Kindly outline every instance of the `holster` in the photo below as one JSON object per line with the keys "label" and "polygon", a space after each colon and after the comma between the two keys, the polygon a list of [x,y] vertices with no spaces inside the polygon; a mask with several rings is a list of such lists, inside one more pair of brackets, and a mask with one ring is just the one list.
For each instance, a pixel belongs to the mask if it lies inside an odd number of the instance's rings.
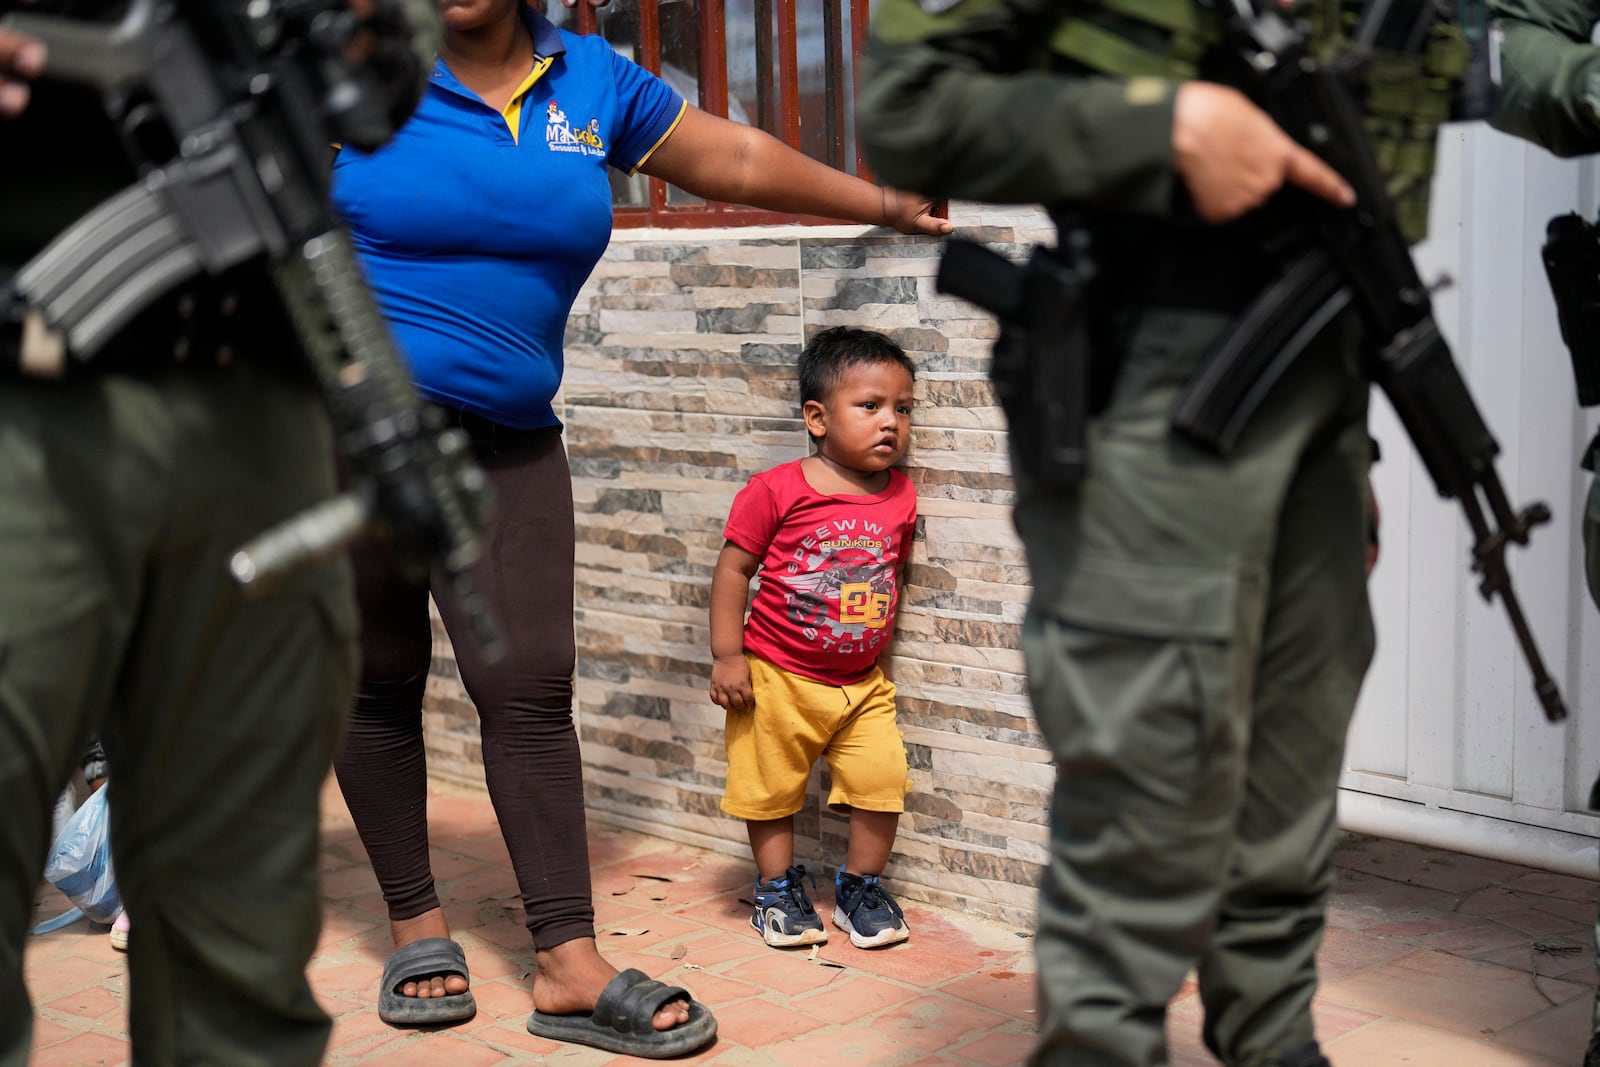
{"label": "holster", "polygon": [[1542,259],[1556,304],[1561,336],[1570,353],[1579,404],[1586,407],[1600,404],[1600,235],[1592,223],[1578,215],[1570,213],[1552,218],[1547,226],[1547,239],[1542,249]]}
{"label": "holster", "polygon": [[1059,248],[1036,247],[1021,267],[979,243],[957,237],[948,240],[935,282],[938,290],[967,300],[995,314],[1001,327],[989,373],[1007,419],[1014,462],[1024,475],[1054,489],[1073,488],[1082,481],[1087,463],[1086,435],[1090,407],[1092,355],[1084,293],[1095,272],[1084,230],[1063,230]]}

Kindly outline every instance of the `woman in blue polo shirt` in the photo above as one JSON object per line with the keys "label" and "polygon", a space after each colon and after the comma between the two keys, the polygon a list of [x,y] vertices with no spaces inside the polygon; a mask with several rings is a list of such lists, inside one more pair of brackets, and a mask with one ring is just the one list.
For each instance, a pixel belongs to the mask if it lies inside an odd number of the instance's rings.
{"label": "woman in blue polo shirt", "polygon": [[[596,948],[579,751],[572,720],[574,529],[570,475],[552,402],[563,371],[562,338],[572,301],[608,243],[612,217],[608,168],[657,176],[706,199],[892,226],[904,233],[947,233],[926,200],[871,185],[804,157],[763,132],[703,113],[599,39],[561,31],[520,0],[440,0],[445,31],[430,87],[411,122],[376,154],[340,153],[334,193],[422,395],[451,412],[471,436],[496,496],[476,576],[509,650],[501,663],[483,663],[470,639],[455,644],[459,671],[480,716],[486,779],[522,893],[537,958],[530,1032],[643,1057],[673,1056],[701,1047],[715,1035],[715,1019],[685,992],[607,964]],[[357,558],[363,613],[364,678],[337,769],[339,782],[385,896],[396,950],[383,972],[379,1014],[394,1025],[458,1022],[475,1012],[463,951],[451,938],[429,868],[421,700],[431,658],[427,587],[408,583],[372,553]],[[439,610],[452,635],[463,621],[446,591],[440,591]]]}

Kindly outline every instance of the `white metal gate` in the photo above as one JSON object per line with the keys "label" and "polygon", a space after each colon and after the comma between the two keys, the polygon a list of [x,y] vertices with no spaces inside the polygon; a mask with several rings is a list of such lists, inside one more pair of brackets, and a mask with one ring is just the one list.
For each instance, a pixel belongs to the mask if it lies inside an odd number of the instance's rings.
{"label": "white metal gate", "polygon": [[1531,548],[1512,551],[1514,581],[1530,624],[1572,714],[1558,727],[1545,721],[1502,609],[1483,603],[1467,570],[1470,539],[1457,505],[1440,500],[1387,404],[1375,389],[1372,423],[1384,457],[1372,476],[1383,512],[1383,552],[1371,586],[1379,649],[1356,712],[1342,783],[1340,815],[1344,827],[1600,878],[1600,816],[1584,810],[1589,788],[1600,768],[1600,616],[1585,594],[1578,524],[1589,478],[1575,464],[1600,415],[1577,409],[1570,367],[1539,256],[1547,219],[1573,209],[1593,217],[1598,201],[1593,162],[1566,161],[1477,124],[1443,128],[1429,239],[1417,253],[1425,279],[1447,274],[1456,281],[1435,297],[1440,324],[1502,449],[1499,470],[1514,504],[1546,500],[1556,516],[1536,531]]}

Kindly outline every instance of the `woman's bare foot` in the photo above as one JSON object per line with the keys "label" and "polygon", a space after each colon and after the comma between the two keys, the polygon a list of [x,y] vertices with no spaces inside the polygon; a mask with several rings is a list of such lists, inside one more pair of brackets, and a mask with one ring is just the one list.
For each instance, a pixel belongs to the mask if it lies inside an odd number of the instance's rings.
{"label": "woman's bare foot", "polygon": [[[421,939],[436,937],[450,938],[448,923],[439,907],[418,916],[404,920],[391,920],[391,934],[396,950]],[[467,977],[456,974],[434,976],[419,982],[405,982],[399,989],[401,996],[427,999],[465,993],[469,987]]]}
{"label": "woman's bare foot", "polygon": [[[593,1010],[602,990],[620,972],[600,957],[595,938],[581,938],[566,942],[552,949],[537,951],[537,968],[533,984],[533,1000],[536,1011],[554,1015],[589,1012]],[[678,999],[667,1003],[654,1014],[653,1025],[657,1031],[667,1030],[688,1021],[690,1008],[687,999]]]}

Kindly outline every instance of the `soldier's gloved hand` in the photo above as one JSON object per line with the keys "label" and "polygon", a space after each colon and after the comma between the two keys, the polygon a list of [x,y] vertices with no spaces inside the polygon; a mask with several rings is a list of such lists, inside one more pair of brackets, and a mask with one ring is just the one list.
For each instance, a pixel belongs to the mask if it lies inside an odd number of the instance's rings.
{"label": "soldier's gloved hand", "polygon": [[38,76],[44,68],[47,56],[44,44],[33,37],[0,27],[0,117],[12,117],[24,111],[30,96],[30,89],[27,80]]}
{"label": "soldier's gloved hand", "polygon": [[1184,181],[1199,215],[1209,222],[1225,222],[1258,207],[1288,183],[1344,208],[1354,203],[1354,192],[1340,175],[1309,150],[1294,142],[1268,115],[1237,90],[1214,83],[1195,81],[1183,83],[1176,95],[1172,139],[1175,168]]}

